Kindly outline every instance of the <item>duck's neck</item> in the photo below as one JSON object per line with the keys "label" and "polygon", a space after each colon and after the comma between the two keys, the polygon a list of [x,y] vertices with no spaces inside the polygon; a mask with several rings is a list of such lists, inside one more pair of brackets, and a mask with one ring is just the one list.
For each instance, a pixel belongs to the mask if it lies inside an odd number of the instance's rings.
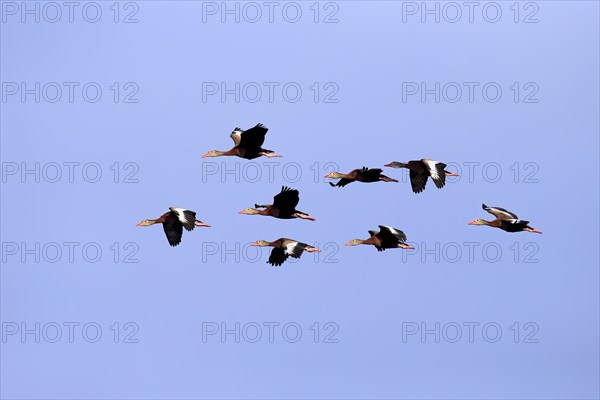
{"label": "duck's neck", "polygon": [[371,238],[364,240],[360,240],[360,244],[362,244],[366,245],[375,244],[374,236],[371,237]]}
{"label": "duck's neck", "polygon": [[238,154],[236,153],[236,149],[235,147],[227,151],[218,151],[216,152],[216,156],[232,156]]}

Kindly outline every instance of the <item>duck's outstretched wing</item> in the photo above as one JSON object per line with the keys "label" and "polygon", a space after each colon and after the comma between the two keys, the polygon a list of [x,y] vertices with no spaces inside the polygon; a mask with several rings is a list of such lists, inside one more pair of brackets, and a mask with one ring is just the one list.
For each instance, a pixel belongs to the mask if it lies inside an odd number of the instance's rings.
{"label": "duck's outstretched wing", "polygon": [[162,225],[169,244],[174,247],[178,245],[181,241],[183,232],[183,226],[181,222],[172,211],[169,216],[165,220]]}
{"label": "duck's outstretched wing", "polygon": [[329,182],[329,184],[333,187],[343,187],[353,182],[354,182],[354,180],[346,178],[342,178],[336,183]]}
{"label": "duck's outstretched wing", "polygon": [[507,219],[511,219],[518,220],[518,216],[515,214],[503,208],[497,207],[489,207],[484,204],[482,204],[482,208],[486,211],[495,216],[496,218],[505,220]]}
{"label": "duck's outstretched wing", "polygon": [[268,263],[273,266],[280,266],[285,262],[288,257],[288,256],[284,251],[284,250],[278,247],[275,247],[271,252],[270,256],[267,262]]}
{"label": "duck's outstretched wing", "polygon": [[240,140],[237,146],[244,148],[258,148],[263,145],[268,128],[261,124],[257,124],[256,126],[240,133]]}
{"label": "duck's outstretched wing", "polygon": [[283,186],[280,193],[274,196],[273,208],[274,207],[284,212],[293,212],[298,204],[299,202],[299,191],[288,187]]}

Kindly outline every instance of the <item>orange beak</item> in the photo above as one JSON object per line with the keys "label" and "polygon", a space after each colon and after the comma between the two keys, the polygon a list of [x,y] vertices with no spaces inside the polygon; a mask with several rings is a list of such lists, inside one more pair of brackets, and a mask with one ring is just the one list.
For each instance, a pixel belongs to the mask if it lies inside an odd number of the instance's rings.
{"label": "orange beak", "polygon": [[460,176],[459,174],[450,172],[446,172],[445,175],[448,176],[454,177],[456,176]]}
{"label": "orange beak", "polygon": [[245,209],[241,211],[240,210],[239,214],[246,214],[246,210]]}
{"label": "orange beak", "polygon": [[476,224],[476,220],[474,220],[468,223],[470,225],[475,225]]}
{"label": "orange beak", "polygon": [[252,243],[251,246],[257,246],[257,245],[256,241],[255,243]]}
{"label": "orange beak", "polygon": [[201,227],[210,227],[210,225],[200,221],[196,221],[195,224],[196,226]]}
{"label": "orange beak", "polygon": [[392,167],[392,163],[388,163],[388,164],[383,165],[386,167]]}
{"label": "orange beak", "polygon": [[205,158],[210,156],[210,152],[208,152],[201,157],[201,158]]}
{"label": "orange beak", "polygon": [[137,224],[135,225],[137,226],[142,226],[142,222],[141,222]]}
{"label": "orange beak", "polygon": [[347,246],[351,246],[351,242],[353,241],[349,241],[344,245]]}

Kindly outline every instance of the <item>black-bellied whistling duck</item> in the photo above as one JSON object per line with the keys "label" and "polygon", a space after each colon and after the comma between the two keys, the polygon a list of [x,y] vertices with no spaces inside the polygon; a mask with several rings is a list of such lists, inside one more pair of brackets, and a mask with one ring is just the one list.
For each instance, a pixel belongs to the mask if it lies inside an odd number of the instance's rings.
{"label": "black-bellied whistling duck", "polygon": [[362,244],[373,245],[377,248],[378,251],[383,251],[387,248],[396,248],[411,249],[415,248],[405,243],[407,239],[406,235],[400,230],[388,226],[380,225],[379,224],[380,232],[369,230],[370,238],[365,240],[358,239],[354,239],[346,243],[346,246],[354,246]]}
{"label": "black-bellied whistling duck", "polygon": [[409,173],[412,189],[414,193],[421,193],[425,188],[428,177],[431,177],[438,189],[444,187],[446,178],[448,176],[459,176],[458,174],[447,171],[445,169],[447,165],[441,162],[427,159],[423,159],[419,160],[413,160],[406,163],[397,162],[395,161],[385,165],[386,167],[399,168],[407,168],[411,172]]}
{"label": "black-bellied whistling duck", "polygon": [[196,219],[196,213],[192,211],[183,208],[169,207],[170,211],[165,213],[160,217],[156,219],[146,219],[137,224],[136,226],[150,226],[158,223],[162,223],[164,231],[170,245],[174,247],[178,245],[181,242],[184,226],[187,231],[192,231],[196,226],[203,227],[209,227],[210,225]]}
{"label": "black-bellied whistling duck", "polygon": [[237,156],[246,159],[254,159],[261,156],[272,157],[280,157],[282,156],[273,152],[274,151],[262,148],[268,128],[259,123],[256,126],[245,131],[237,127],[234,130],[230,135],[234,142],[235,146],[230,151],[224,151],[212,150],[203,155],[202,158],[208,157],[227,156]]}
{"label": "black-bellied whistling duck", "polygon": [[381,169],[370,169],[366,167],[361,168],[363,169],[355,169],[349,173],[345,174],[337,172],[332,172],[326,175],[325,174],[325,178],[336,179],[341,179],[335,184],[328,182],[332,186],[343,187],[355,181],[368,183],[381,181],[386,182],[398,182],[398,180],[390,178],[382,174],[383,170]]}
{"label": "black-bellied whistling duck", "polygon": [[481,219],[476,219],[473,221],[469,222],[469,225],[485,225],[504,230],[511,233],[524,231],[536,233],[542,233],[542,232],[529,226],[528,225],[530,221],[520,220],[516,214],[499,207],[489,207],[482,203],[482,208],[496,217],[493,221],[488,221]]}
{"label": "black-bellied whistling duck", "polygon": [[290,255],[293,258],[300,258],[303,252],[304,251],[311,252],[320,252],[319,249],[304,243],[299,242],[295,240],[285,238],[281,238],[271,242],[260,240],[257,241],[251,245],[263,247],[269,246],[274,247],[267,262],[273,266],[281,266]]}
{"label": "black-bellied whistling duck", "polygon": [[255,208],[247,208],[239,212],[238,214],[271,216],[276,218],[287,219],[299,218],[314,221],[316,219],[303,212],[296,210],[296,207],[299,202],[299,194],[298,190],[293,189],[283,186],[280,193],[274,196],[274,201],[272,205],[261,205],[255,204]]}

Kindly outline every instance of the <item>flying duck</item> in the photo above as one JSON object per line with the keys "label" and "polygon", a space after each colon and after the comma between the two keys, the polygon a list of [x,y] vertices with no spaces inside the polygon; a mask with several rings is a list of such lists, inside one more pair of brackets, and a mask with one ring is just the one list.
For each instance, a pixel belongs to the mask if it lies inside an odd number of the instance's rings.
{"label": "flying duck", "polygon": [[274,196],[273,204],[261,205],[255,204],[255,208],[247,208],[239,212],[238,214],[270,216],[281,219],[288,219],[299,218],[313,221],[317,220],[304,212],[302,212],[295,209],[299,202],[299,194],[298,190],[283,186],[280,193]]}
{"label": "flying duck", "polygon": [[419,160],[412,160],[407,163],[403,163],[395,161],[385,165],[386,167],[399,168],[407,168],[411,172],[409,173],[412,189],[414,193],[421,193],[425,188],[428,177],[431,177],[438,189],[444,187],[446,178],[446,176],[459,176],[458,174],[447,171],[445,169],[447,165],[441,162],[427,159],[423,159]]}
{"label": "flying duck", "polygon": [[246,159],[254,159],[261,156],[272,157],[280,157],[282,156],[273,152],[274,151],[262,148],[268,128],[259,123],[252,128],[245,130],[245,131],[237,127],[234,130],[230,135],[235,145],[232,149],[225,151],[212,150],[203,155],[201,158],[223,156],[237,156]]}
{"label": "flying duck", "polygon": [[293,258],[300,258],[304,250],[305,251],[312,253],[313,252],[320,252],[319,249],[304,243],[299,242],[295,240],[285,238],[281,238],[271,242],[260,240],[257,241],[251,245],[263,247],[269,246],[274,247],[267,262],[268,263],[273,266],[281,266],[290,255]]}
{"label": "flying duck", "polygon": [[388,182],[398,182],[398,180],[390,178],[382,174],[383,170],[381,169],[370,169],[366,167],[361,168],[363,169],[355,169],[348,174],[344,174],[337,172],[332,172],[326,175],[325,174],[325,178],[336,179],[341,179],[335,184],[328,182],[333,187],[343,187],[355,181],[368,183],[381,181]]}
{"label": "flying duck", "polygon": [[493,221],[488,221],[481,219],[476,219],[470,222],[469,225],[485,225],[504,230],[511,233],[524,231],[536,233],[542,233],[542,232],[529,226],[528,225],[530,221],[520,220],[517,215],[503,208],[497,207],[489,207],[484,204],[481,205],[483,209],[496,217]]}
{"label": "flying duck", "polygon": [[388,248],[396,248],[411,249],[415,248],[405,243],[407,239],[406,235],[400,230],[387,226],[379,225],[380,231],[369,230],[370,238],[365,240],[357,239],[353,239],[346,243],[346,246],[354,246],[362,244],[373,245],[376,247],[378,251],[383,251]]}
{"label": "flying duck", "polygon": [[196,226],[203,227],[209,227],[210,225],[196,219],[196,212],[181,208],[170,207],[168,212],[165,213],[157,219],[146,219],[137,224],[136,226],[150,226],[161,222],[168,241],[171,246],[176,246],[181,242],[184,226],[187,231],[192,231]]}

